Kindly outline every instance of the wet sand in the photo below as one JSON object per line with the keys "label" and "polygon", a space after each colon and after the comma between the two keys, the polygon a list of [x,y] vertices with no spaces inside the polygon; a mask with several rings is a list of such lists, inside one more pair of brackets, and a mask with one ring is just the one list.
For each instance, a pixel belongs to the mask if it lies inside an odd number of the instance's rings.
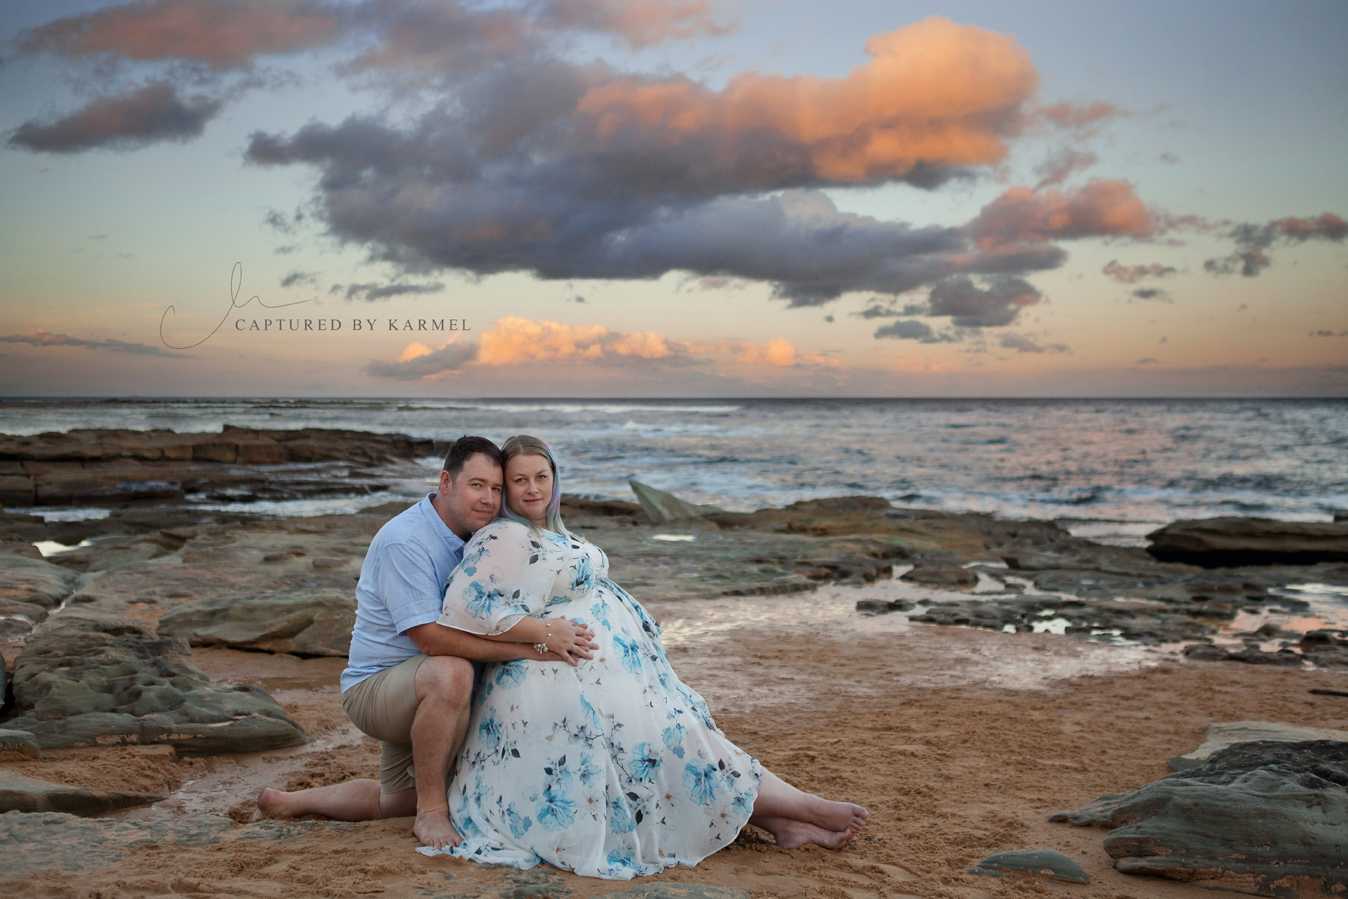
{"label": "wet sand", "polygon": [[[541,866],[527,873],[416,853],[410,818],[357,824],[319,822],[239,824],[218,844],[196,847],[163,843],[128,851],[110,868],[77,874],[42,874],[0,884],[0,894],[37,897],[124,897],[166,894],[214,896],[602,896],[657,882],[734,886],[756,897],[980,897],[984,896],[1211,897],[1201,886],[1117,873],[1100,845],[1105,831],[1048,823],[1047,814],[1164,777],[1168,758],[1197,748],[1208,722],[1258,720],[1340,728],[1348,724],[1348,698],[1308,694],[1310,688],[1348,690],[1348,672],[1185,661],[1168,648],[1113,647],[1049,634],[1010,634],[908,623],[900,616],[865,617],[852,610],[856,600],[894,589],[883,582],[861,588],[831,587],[810,595],[652,603],[677,671],[704,696],[726,734],[780,775],[803,789],[864,804],[872,811],[868,829],[840,850],[779,850],[751,827],[734,844],[694,868],[679,868],[633,883],[580,878]],[[194,661],[214,680],[265,686],[314,739],[305,746],[278,752],[179,760],[160,747],[50,752],[41,763],[9,763],[52,781],[64,774],[86,785],[157,785],[173,796],[155,805],[115,813],[113,817],[152,819],[211,813],[245,820],[261,785],[313,786],[376,773],[377,746],[350,726],[339,708],[339,661],[219,649],[193,649]],[[970,876],[964,869],[993,851],[1054,848],[1076,859],[1092,877],[1090,886]]]}

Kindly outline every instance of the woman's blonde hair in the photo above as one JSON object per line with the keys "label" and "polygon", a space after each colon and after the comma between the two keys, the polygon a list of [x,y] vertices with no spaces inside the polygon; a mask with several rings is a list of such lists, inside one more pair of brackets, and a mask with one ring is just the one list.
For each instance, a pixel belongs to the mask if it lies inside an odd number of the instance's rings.
{"label": "woman's blonde hair", "polygon": [[[502,445],[503,471],[513,457],[535,455],[545,457],[549,463],[552,474],[552,495],[546,508],[545,522],[548,529],[563,535],[570,535],[562,522],[560,511],[561,490],[557,466],[549,447],[538,438],[526,435],[518,435],[508,438]],[[507,498],[503,498],[500,513],[501,517],[523,524],[532,529],[536,529],[536,525],[511,508]]]}

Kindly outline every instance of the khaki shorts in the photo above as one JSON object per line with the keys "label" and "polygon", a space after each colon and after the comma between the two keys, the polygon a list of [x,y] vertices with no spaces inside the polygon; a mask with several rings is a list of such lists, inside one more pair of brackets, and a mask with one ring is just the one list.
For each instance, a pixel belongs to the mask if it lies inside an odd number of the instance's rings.
{"label": "khaki shorts", "polygon": [[415,679],[418,668],[429,656],[422,653],[368,677],[346,691],[342,696],[343,709],[354,724],[363,732],[381,741],[380,776],[381,792],[388,795],[415,787],[411,730],[418,704],[416,698]]}

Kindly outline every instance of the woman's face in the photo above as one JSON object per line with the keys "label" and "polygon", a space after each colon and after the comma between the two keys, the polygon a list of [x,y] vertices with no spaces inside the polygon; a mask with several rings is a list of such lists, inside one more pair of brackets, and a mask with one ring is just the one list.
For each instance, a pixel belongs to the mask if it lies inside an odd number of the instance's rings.
{"label": "woman's face", "polygon": [[553,481],[551,465],[546,457],[539,455],[520,455],[510,459],[505,465],[506,500],[512,509],[540,528],[546,527],[546,511],[553,494]]}

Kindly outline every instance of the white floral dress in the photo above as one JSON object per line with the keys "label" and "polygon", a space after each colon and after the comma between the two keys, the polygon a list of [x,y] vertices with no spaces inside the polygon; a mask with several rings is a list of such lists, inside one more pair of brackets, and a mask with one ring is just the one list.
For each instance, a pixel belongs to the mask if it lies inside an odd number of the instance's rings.
{"label": "white floral dress", "polygon": [[448,585],[440,624],[478,634],[505,632],[523,617],[580,619],[593,630],[598,649],[576,667],[556,662],[515,661],[486,667],[449,797],[451,817],[465,841],[447,854],[527,869],[541,861],[582,875],[613,879],[654,874],[673,864],[693,865],[731,842],[750,817],[763,774],[759,763],[730,742],[714,723],[702,698],[674,674],[659,638],[660,628],[636,599],[606,577],[609,563],[601,549],[585,541],[498,519],[475,533]]}

